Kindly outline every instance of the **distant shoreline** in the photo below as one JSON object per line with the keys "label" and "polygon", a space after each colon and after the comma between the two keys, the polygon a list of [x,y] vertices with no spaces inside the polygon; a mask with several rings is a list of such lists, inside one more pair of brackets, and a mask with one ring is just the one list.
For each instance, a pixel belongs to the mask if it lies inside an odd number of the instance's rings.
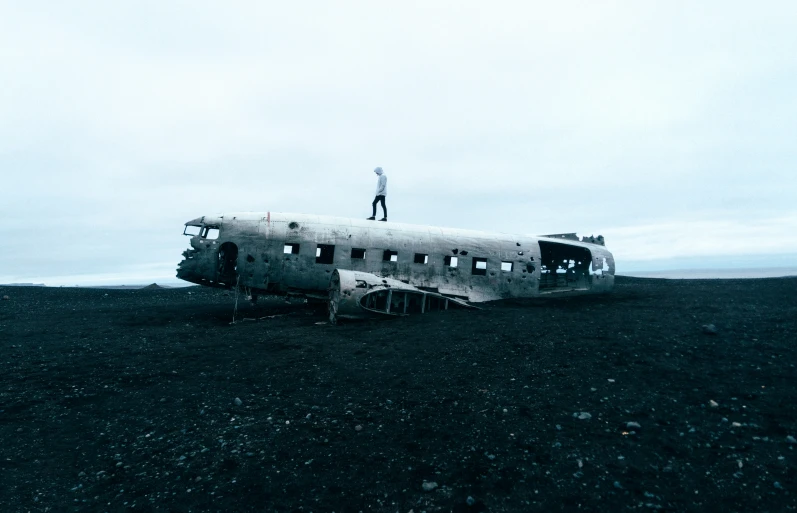
{"label": "distant shoreline", "polygon": [[797,276],[797,267],[774,267],[772,268],[749,268],[727,269],[684,269],[653,271],[642,271],[620,272],[616,275],[623,276],[645,278],[684,279],[745,279],[768,278],[780,278],[793,277]]}

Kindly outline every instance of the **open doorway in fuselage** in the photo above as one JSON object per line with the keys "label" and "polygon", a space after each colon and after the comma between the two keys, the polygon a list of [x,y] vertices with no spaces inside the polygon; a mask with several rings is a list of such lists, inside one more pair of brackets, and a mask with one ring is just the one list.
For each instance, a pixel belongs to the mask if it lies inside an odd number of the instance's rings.
{"label": "open doorway in fuselage", "polygon": [[540,241],[541,263],[539,285],[539,293],[544,293],[580,290],[588,290],[590,286],[590,278],[589,267],[591,263],[591,253],[587,248],[554,242]]}
{"label": "open doorway in fuselage", "polygon": [[220,283],[229,287],[235,286],[237,281],[237,269],[238,249],[237,245],[231,242],[225,242],[220,246],[218,254],[217,271],[217,281]]}

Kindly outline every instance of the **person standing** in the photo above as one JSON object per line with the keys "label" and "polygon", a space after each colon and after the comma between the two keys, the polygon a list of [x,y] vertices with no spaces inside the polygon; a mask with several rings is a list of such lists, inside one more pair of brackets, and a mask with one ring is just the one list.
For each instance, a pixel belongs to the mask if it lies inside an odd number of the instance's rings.
{"label": "person standing", "polygon": [[381,202],[383,213],[383,218],[379,221],[387,221],[387,211],[385,202],[387,178],[381,167],[376,167],[373,172],[378,175],[378,179],[375,198],[372,204],[372,216],[366,219],[371,220],[375,220],[377,207],[377,203]]}

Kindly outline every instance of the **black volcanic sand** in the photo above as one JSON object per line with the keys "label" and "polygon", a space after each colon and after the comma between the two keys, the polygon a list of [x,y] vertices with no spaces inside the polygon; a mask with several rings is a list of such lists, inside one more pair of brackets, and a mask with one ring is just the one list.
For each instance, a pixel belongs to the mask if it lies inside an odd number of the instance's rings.
{"label": "black volcanic sand", "polygon": [[[795,511],[797,446],[796,372],[797,279],[679,281],[619,278],[615,293],[604,296],[496,302],[479,311],[458,310],[401,319],[328,325],[322,308],[272,298],[253,308],[241,299],[239,318],[257,319],[231,324],[234,294],[199,288],[130,291],[6,287],[0,305],[0,511],[246,511],[425,512],[442,511]],[[703,332],[706,324],[716,325],[716,335]]]}

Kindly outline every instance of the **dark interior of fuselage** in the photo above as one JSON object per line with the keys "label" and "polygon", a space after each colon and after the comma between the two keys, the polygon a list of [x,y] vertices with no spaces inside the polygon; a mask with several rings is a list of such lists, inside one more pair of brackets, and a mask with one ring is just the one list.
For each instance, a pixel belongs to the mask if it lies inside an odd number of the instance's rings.
{"label": "dark interior of fuselage", "polygon": [[225,242],[220,246],[218,254],[217,275],[217,281],[224,285],[233,286],[237,284],[237,268],[238,246],[231,242]]}
{"label": "dark interior of fuselage", "polygon": [[540,293],[575,290],[585,290],[589,288],[590,282],[589,268],[591,261],[591,254],[589,250],[582,247],[552,242],[540,241],[541,261],[539,288]]}

